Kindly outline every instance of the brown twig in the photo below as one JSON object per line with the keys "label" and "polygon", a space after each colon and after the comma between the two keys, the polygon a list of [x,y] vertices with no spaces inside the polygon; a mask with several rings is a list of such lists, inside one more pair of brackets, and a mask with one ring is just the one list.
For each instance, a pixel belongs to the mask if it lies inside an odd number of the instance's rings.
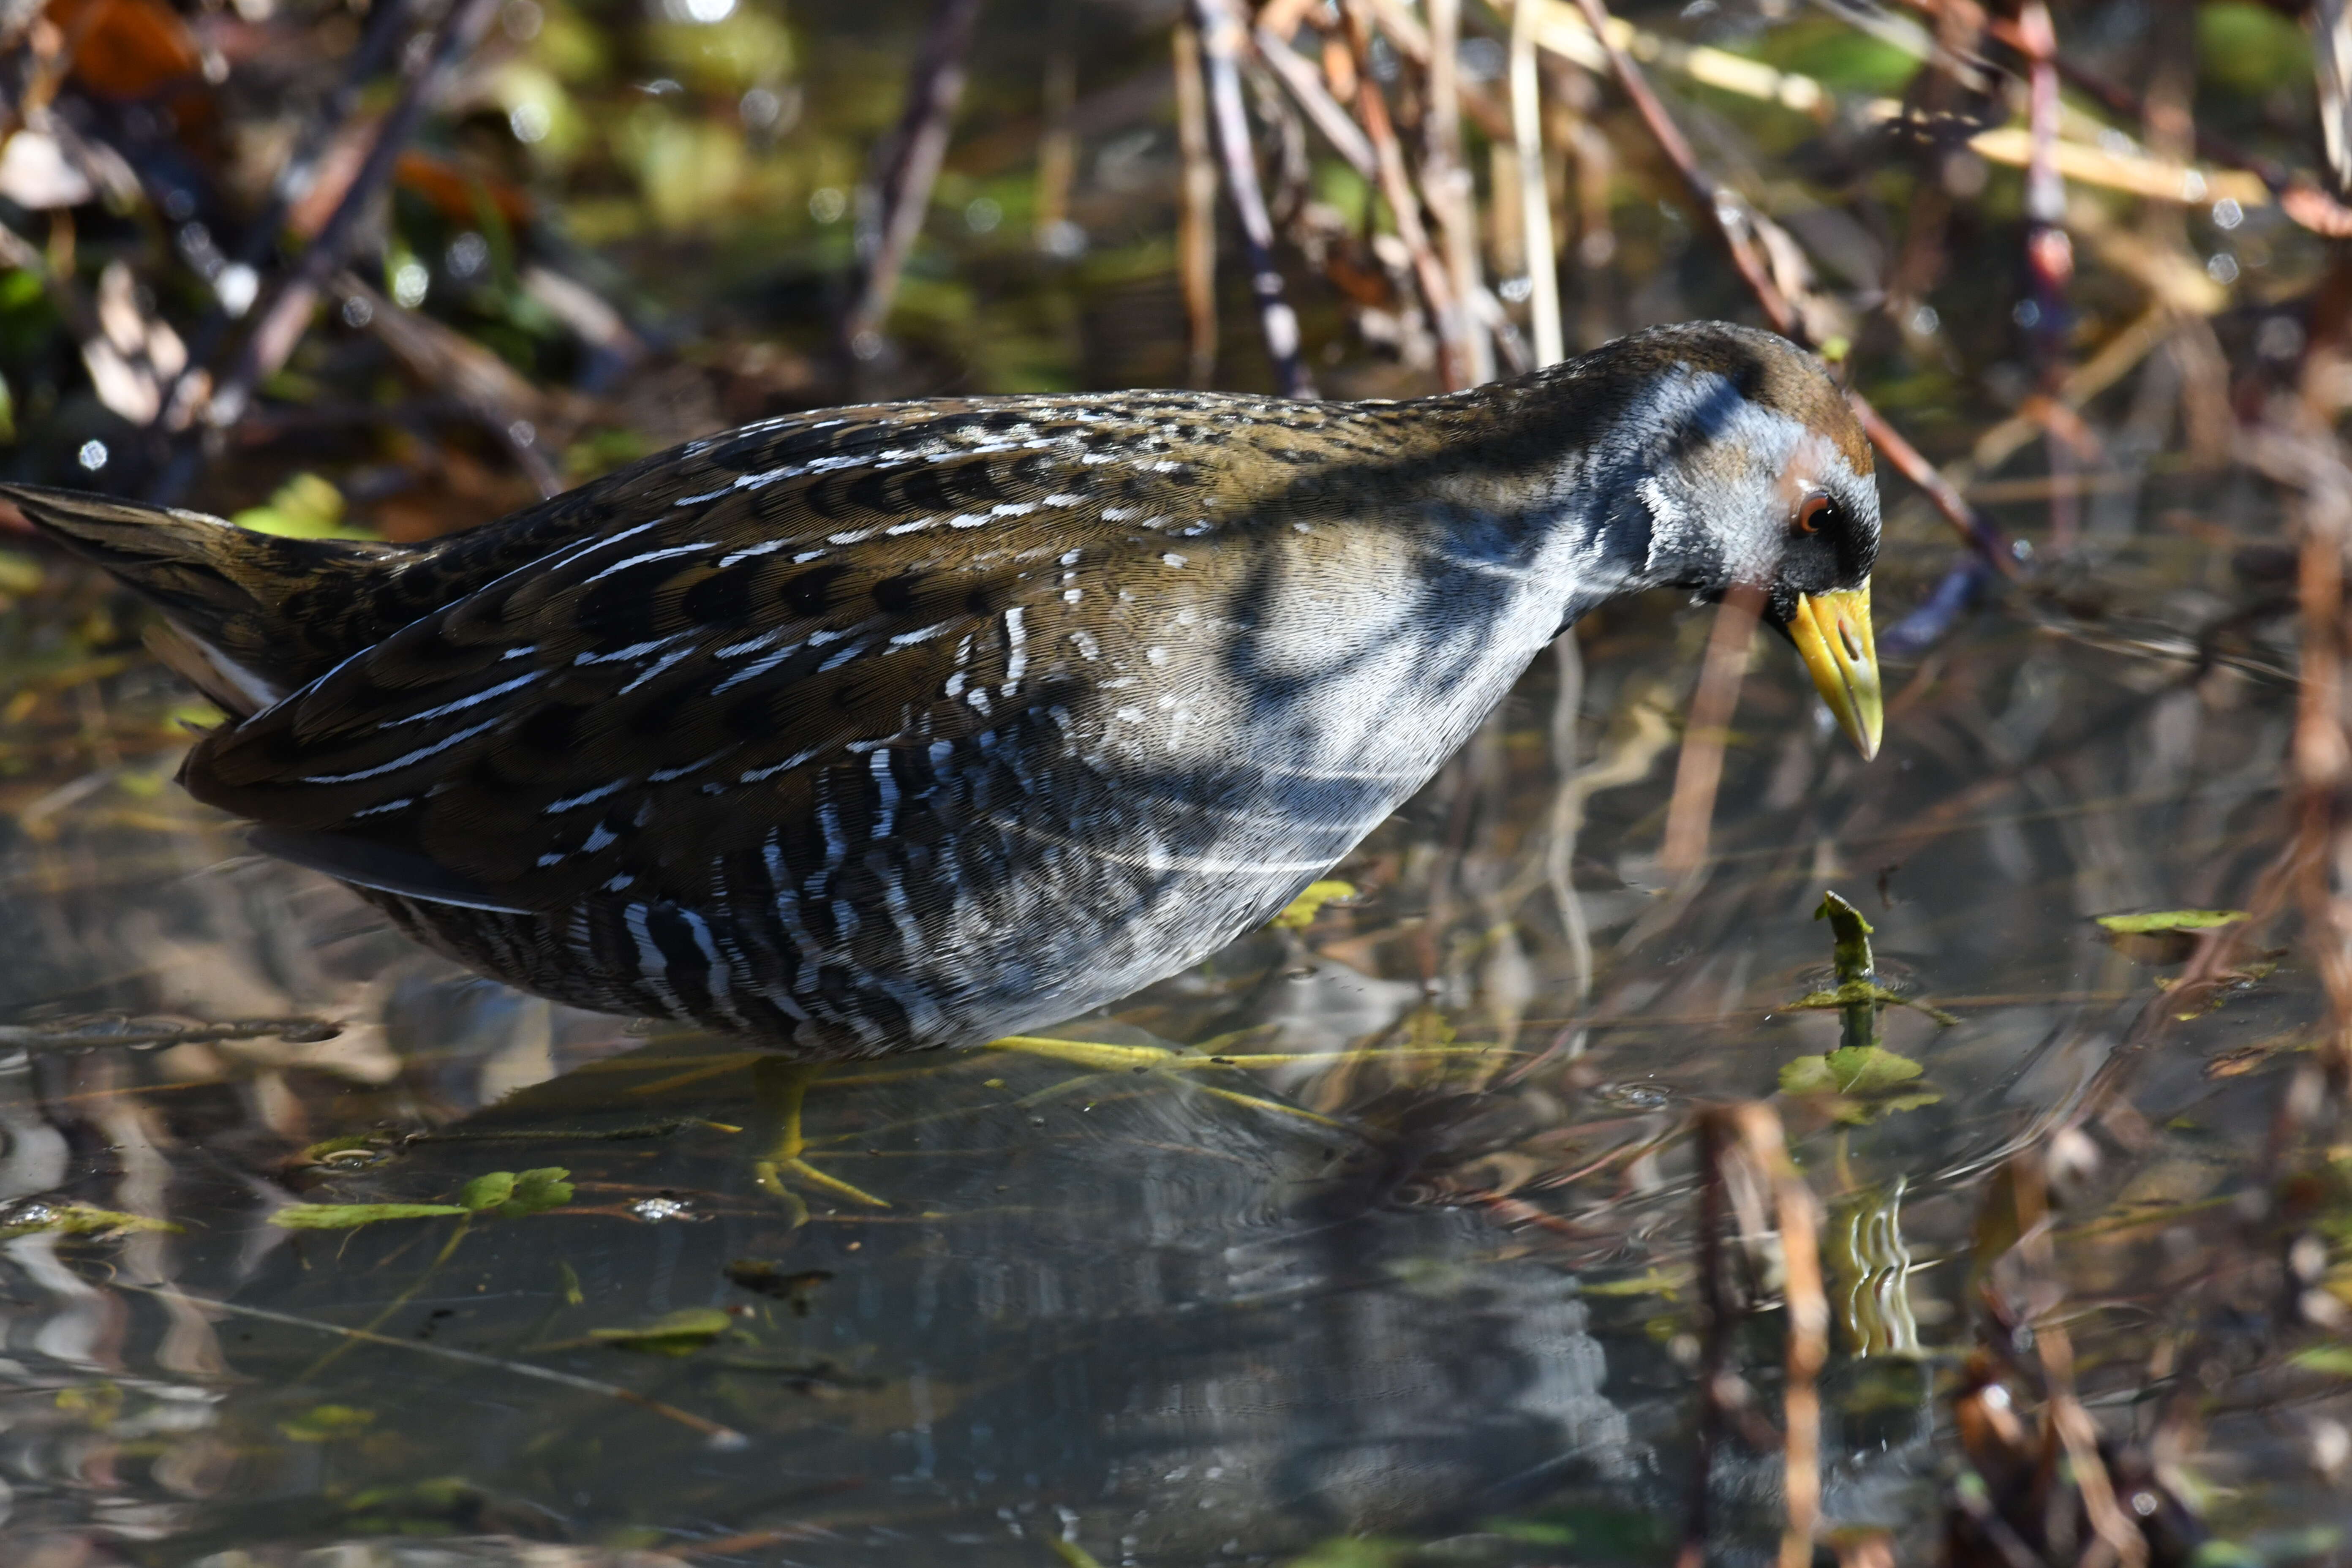
{"label": "brown twig", "polygon": [[[379,125],[371,146],[341,201],[264,308],[209,401],[204,420],[215,428],[231,427],[245,413],[258,384],[283,365],[308,326],[321,293],[358,237],[361,226],[391,177],[399,156],[431,107],[441,100],[498,9],[498,0],[456,0],[430,47],[408,74],[397,100]],[[151,490],[152,500],[176,500],[194,476],[201,443],[184,443]]]}
{"label": "brown twig", "polygon": [[1518,186],[1517,196],[1524,262],[1529,283],[1529,319],[1535,363],[1539,367],[1558,363],[1566,356],[1558,280],[1558,265],[1542,136],[1543,113],[1536,46],[1538,6],[1530,2],[1513,5],[1508,62],[1508,85]]}
{"label": "brown twig", "polygon": [[1326,87],[1319,70],[1274,32],[1261,25],[1253,35],[1258,54],[1296,99],[1326,140],[1368,181],[1378,178],[1377,158],[1371,145],[1360,129]]}
{"label": "brown twig", "polygon": [[[294,204],[316,178],[339,133],[353,123],[361,110],[363,91],[388,62],[397,40],[405,35],[413,9],[412,0],[387,0],[369,9],[367,28],[345,65],[342,77],[329,98],[304,122],[298,140],[273,181],[268,204],[254,218],[236,257],[237,265],[258,268],[279,240]],[[190,334],[189,363],[167,388],[150,432],[165,434],[173,419],[184,419],[204,368],[212,364],[232,318],[225,302],[216,292]]]}
{"label": "brown twig", "polygon": [[1252,141],[1241,95],[1238,61],[1248,34],[1233,0],[1192,0],[1193,18],[1199,33],[1212,121],[1227,192],[1239,219],[1253,295],[1279,389],[1284,396],[1310,399],[1318,395],[1301,356],[1297,317],[1286,297],[1284,280],[1273,259],[1274,232],[1258,178]]}
{"label": "brown twig", "polygon": [[1779,1568],[1806,1568],[1811,1562],[1821,1502],[1819,1375],[1826,1363],[1829,1307],[1822,1273],[1817,1206],[1812,1194],[1789,1156],[1785,1133],[1774,1110],[1753,1100],[1735,1108],[1731,1114],[1746,1152],[1771,1189],[1780,1245],[1787,1321],[1783,1394],[1785,1522]]}
{"label": "brown twig", "polygon": [[560,427],[577,426],[576,400],[544,394],[494,353],[428,316],[404,310],[346,272],[335,279],[336,293],[364,304],[369,329],[421,384],[452,396],[494,438],[504,445],[543,498],[562,489],[562,477],[546,453]]}
{"label": "brown twig", "polygon": [[1473,305],[1485,292],[1480,272],[1478,225],[1473,180],[1465,163],[1461,131],[1460,0],[1427,0],[1432,40],[1422,184],[1440,228],[1455,321],[1450,336],[1461,346],[1464,384],[1480,384],[1495,375],[1494,343],[1485,325],[1476,320]]}
{"label": "brown twig", "polygon": [[1405,244],[1438,343],[1441,379],[1450,387],[1467,385],[1468,364],[1462,339],[1463,318],[1455,309],[1450,279],[1432,246],[1422,218],[1421,204],[1406,169],[1403,154],[1370,65],[1370,31],[1362,0],[1348,0],[1346,14],[1357,83],[1356,101],[1359,119],[1378,157],[1381,192],[1388,204],[1399,237]]}
{"label": "brown twig", "polygon": [[[1748,234],[1744,202],[1701,170],[1690,146],[1635,62],[1614,42],[1602,0],[1578,0],[1589,25],[1609,57],[1612,77],[1635,108],[1660,149],[1681,174],[1705,220],[1712,225],[1728,250],[1736,267],[1776,331],[1802,340],[1804,331],[1794,305],[1779,288]],[[2019,563],[1996,526],[1975,509],[1857,393],[1848,395],[1873,442],[1888,463],[1921,489],[1973,549],[2000,574],[2014,577]]]}
{"label": "brown twig", "polygon": [[904,266],[927,213],[965,82],[967,56],[982,0],[939,0],[910,71],[904,108],[869,180],[858,192],[857,235],[858,262],[848,305],[837,324],[838,343],[850,368],[877,359],[886,347],[882,333]]}
{"label": "brown twig", "polygon": [[1675,1556],[1675,1568],[1705,1568],[1711,1524],[1710,1487],[1715,1455],[1726,1425],[1725,1381],[1729,1373],[1729,1347],[1733,1318],[1725,1284],[1722,1235],[1727,1217],[1726,1163],[1730,1148],[1725,1114],[1714,1110],[1701,1114],[1696,1126],[1698,1151],[1697,1285],[1704,1321],[1698,1373],[1699,1415],[1692,1461],[1692,1479],[1684,1510],[1682,1539]]}
{"label": "brown twig", "polygon": [[1181,166],[1178,241],[1181,281],[1187,311],[1189,383],[1195,387],[1207,387],[1214,378],[1218,332],[1214,279],[1217,174],[1211,149],[1208,114],[1198,31],[1188,18],[1180,18],[1171,31]]}
{"label": "brown twig", "polygon": [[[2195,128],[2194,141],[2199,155],[2207,161],[2251,173],[2271,190],[2282,211],[2296,224],[2326,237],[2352,237],[2352,208],[2320,189],[2312,177],[2254,153],[2200,125]],[[2121,116],[2139,120],[2143,112],[2137,95],[2097,74],[2059,58],[2054,64],[2063,79]],[[2028,52],[2016,22],[1996,17],[1987,22],[1986,34],[2021,55]],[[1934,12],[1937,7],[1929,0],[1911,0],[1919,8]]]}
{"label": "brown twig", "polygon": [[2022,1268],[2033,1342],[2042,1374],[2046,1420],[2066,1453],[2076,1495],[2099,1544],[2080,1560],[2087,1565],[2105,1562],[2138,1568],[2147,1563],[2147,1544],[2139,1529],[2121,1507],[2098,1446],[2096,1427],[2076,1395],[2071,1340],[2056,1314],[2059,1294],[2052,1240],[2045,1167],[2039,1150],[2016,1157],[2007,1168],[2017,1227],[2016,1255]]}
{"label": "brown twig", "polygon": [[1821,1501],[1819,1376],[1826,1362],[1830,1310],[1822,1271],[1817,1203],[1790,1157],[1784,1131],[1774,1110],[1759,1101],[1706,1110],[1698,1118],[1700,1183],[1698,1282],[1706,1324],[1701,1356],[1701,1412],[1694,1476],[1675,1568],[1700,1568],[1706,1560],[1709,1523],[1708,1488],[1714,1453],[1735,1406],[1738,1382],[1728,1364],[1732,1312],[1725,1285],[1722,1236],[1733,1195],[1734,1161],[1739,1162],[1738,1202],[1743,1234],[1759,1239],[1764,1232],[1763,1198],[1769,1194],[1779,1243],[1787,1322],[1784,1354],[1782,1454],[1785,1524],[1779,1557],[1780,1568],[1806,1568],[1811,1560]]}
{"label": "brown twig", "polygon": [[1751,639],[1763,602],[1762,590],[1754,584],[1738,584],[1727,592],[1716,616],[1685,733],[1661,853],[1662,869],[1677,879],[1692,875],[1705,859],[1714,807],[1720,783],[1729,723],[1737,706]]}
{"label": "brown twig", "polygon": [[[2061,113],[2056,38],[2047,0],[2028,0],[2019,8],[2018,31],[2028,58],[2029,154],[2025,187],[2026,236],[2025,257],[2034,312],[2032,334],[2042,392],[2053,393],[2066,380],[2068,289],[2074,268],[2073,245],[2065,228],[2066,186],[2054,161]],[[2080,510],[2070,489],[2054,489],[2050,499],[2052,543],[2062,554],[2072,548]],[[2048,449],[2054,475],[2071,476],[2074,455],[2068,442],[2053,439]]]}
{"label": "brown twig", "polygon": [[1069,0],[1055,7],[1054,25],[1058,38],[1046,62],[1043,91],[1043,124],[1038,145],[1034,240],[1040,249],[1055,252],[1063,226],[1069,221],[1070,196],[1076,168],[1077,140],[1072,120],[1076,100],[1076,62],[1071,41],[1073,19]]}
{"label": "brown twig", "polygon": [[[1401,0],[1362,0],[1381,31],[1409,60],[1426,70],[1433,63],[1433,49],[1429,32]],[[1461,105],[1489,138],[1507,142],[1513,135],[1509,112],[1482,90],[1464,85],[1460,96]]]}

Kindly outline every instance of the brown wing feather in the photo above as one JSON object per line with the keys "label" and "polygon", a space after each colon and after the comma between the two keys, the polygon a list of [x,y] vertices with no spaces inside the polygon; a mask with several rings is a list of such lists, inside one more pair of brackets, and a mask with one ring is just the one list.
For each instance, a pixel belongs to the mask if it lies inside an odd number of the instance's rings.
{"label": "brown wing feather", "polygon": [[[1171,443],[1265,470],[1217,491],[1280,498],[1297,467],[1246,443],[1220,445],[1213,431],[1251,411],[1244,401],[1155,395],[892,408],[737,436],[643,466],[658,485],[622,474],[567,510],[604,519],[602,531],[570,534],[530,513],[551,552],[404,628],[286,701],[197,748],[184,776],[199,798],[294,835],[351,836],[430,864],[525,908],[558,909],[597,887],[688,900],[707,893],[719,856],[756,848],[773,827],[799,839],[815,834],[829,771],[865,767],[862,743],[962,746],[1013,715],[1116,699],[1072,678],[1080,662],[1141,655],[1146,641],[1183,647],[1177,614],[1215,596],[1216,553],[1185,539],[1267,522],[1280,506],[1224,517],[1207,500],[1202,461],[1169,458]],[[1334,410],[1329,434],[1348,444],[1351,416]]]}

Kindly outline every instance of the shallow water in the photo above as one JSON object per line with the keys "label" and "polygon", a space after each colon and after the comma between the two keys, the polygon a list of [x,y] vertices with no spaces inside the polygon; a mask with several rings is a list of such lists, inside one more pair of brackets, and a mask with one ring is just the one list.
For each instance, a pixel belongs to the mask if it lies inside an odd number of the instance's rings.
{"label": "shallow water", "polygon": [[[1740,695],[1702,871],[1669,876],[1659,847],[1711,613],[1658,596],[1609,609],[1538,662],[1459,759],[1335,872],[1354,892],[1103,1012],[990,1049],[816,1068],[528,999],[417,950],[334,884],[259,856],[170,782],[195,708],[140,648],[138,611],[56,557],[0,556],[0,1562],[50,1568],[643,1568],[691,1563],[1539,1568],[1668,1560],[1695,1514],[1705,1335],[1695,1117],[1730,1101],[1767,1100],[1822,1207],[1832,1322],[1822,1397],[1825,1542],[1887,1531],[1899,1563],[1937,1562],[1970,1463],[1955,1403],[1973,1352],[2032,1384],[2037,1347],[1990,1299],[2064,1329],[2124,1503],[2202,1568],[2340,1560],[2352,1535],[2352,1352],[2294,1323],[2279,1263],[2293,1236],[2241,1201],[2279,1186],[2265,1152],[2327,1008],[2302,948],[2252,963],[2214,1011],[2172,1017],[2164,942],[2110,942],[2095,915],[2245,906],[2285,837],[2295,653],[2292,496],[2234,458],[2294,386],[2327,252],[2265,204],[2172,205],[2076,187],[2071,336],[2029,331],[2018,172],[1878,133],[1860,107],[1929,78],[1848,24],[1875,7],[1622,5],[1645,26],[1814,73],[1842,107],[1821,121],[1674,76],[1664,88],[1703,157],[1803,242],[1864,389],[2048,563],[1909,653],[1888,636],[1950,566],[1950,531],[1893,477],[1877,597],[1890,693],[1884,755],[1862,764],[1779,644],[1760,639]],[[982,27],[966,109],[880,361],[836,385],[827,347],[857,184],[928,7],[909,0],[611,7],[515,0],[489,48],[546,122],[430,127],[467,199],[402,189],[380,271],[431,282],[415,319],[448,329],[425,367],[334,313],[188,499],[220,510],[318,491],[387,537],[418,538],[527,501],[527,467],[443,383],[518,366],[564,477],[826,396],[1181,384],[1188,376],[1166,4],[1068,3],[1045,28]],[[1754,315],[1730,268],[1614,92],[1562,68],[1548,77],[1572,346],[1658,321]],[[1294,122],[1266,132],[1286,270],[1328,394],[1409,396],[1435,388],[1405,266],[1370,245],[1372,191]],[[1731,1366],[1752,1391],[1705,1470],[1714,1561],[1770,1562],[1781,1521],[1785,1261],[1754,1203],[1733,1216]],[[37,286],[0,297],[0,368],[16,390],[9,477],[78,483],[85,438],[115,443],[106,484],[138,488],[131,426],[99,406]],[[2308,41],[2262,6],[2210,4],[2197,123],[2311,165]],[[1790,1005],[1832,982],[1829,891],[1874,922],[1878,976],[1917,1004],[1884,1014],[1880,1082],[1812,1092],[1840,1016]],[[2067,58],[2139,86],[2200,47],[2167,8],[2105,0],[2059,9]],[[273,56],[239,57],[222,113],[276,134],[247,58],[323,97],[341,7],[278,6]],[[2083,1111],[2050,1155],[2059,1207],[2038,1275],[2003,1226],[2003,1163]],[[82,207],[83,272],[127,256],[188,335],[187,283],[143,221]],[[2039,374],[2103,362],[2121,343],[2137,356],[2076,401],[2090,437],[2060,463],[2019,410]],[[1214,384],[1271,384],[1228,224]],[[519,280],[540,261],[629,319],[602,340],[557,320]],[[2338,1177],[2301,1212],[2352,1302],[2352,1193]],[[225,188],[266,185],[260,133],[185,152]],[[2068,100],[2077,144],[2158,132]],[[1066,131],[1065,247],[1048,220],[1046,142]],[[482,211],[491,187],[546,215],[508,235]]]}
{"label": "shallow water", "polygon": [[[2093,913],[2238,900],[2276,843],[2278,754],[2292,700],[2258,641],[2209,671],[2116,628],[2201,606],[2153,591],[2085,634],[1990,609],[1894,680],[1886,752],[1865,768],[1822,719],[1785,649],[1762,647],[1743,695],[1704,882],[1664,889],[1654,848],[1704,613],[1646,601],[1582,627],[1572,666],[1547,657],[1460,760],[1340,869],[1359,896],[1044,1037],[972,1052],[810,1069],[520,997],[413,949],[332,884],[261,858],[172,788],[166,679],[142,664],[38,694],[9,716],[14,824],[1,841],[7,1215],[74,1202],[173,1226],[115,1237],[33,1233],[0,1244],[9,1537],[135,1561],[248,1563],[335,1542],[377,1543],[341,1562],[530,1562],[1050,1563],[1058,1540],[1109,1563],[1321,1562],[1655,1561],[1680,1528],[1693,1432],[1690,1108],[1772,1091],[1780,1067],[1835,1044],[1837,1016],[1783,1005],[1823,981],[1829,942],[1810,911],[1834,887],[1875,922],[1882,972],[1957,1020],[1891,1009],[1884,1042],[1925,1072],[1849,1126],[1803,1095],[1779,1102],[1831,1219],[1836,1356],[1827,1378],[1826,1514],[1928,1549],[1941,1478],[1937,1382],[1976,1338],[1969,1235],[1985,1172],[2084,1090],[2161,973],[2103,942]],[[2275,1108],[2280,1058],[2321,1011],[2311,980],[2290,963],[2211,1016],[2177,1025],[2129,1086],[2132,1125],[2074,1204],[2086,1239],[2062,1251],[2092,1404],[2134,1397],[2169,1280],[2187,1276]],[[2220,1523],[2295,1530],[2336,1518],[2334,1497],[2300,1458],[2298,1413],[2211,1431]],[[342,1231],[268,1224],[282,1204],[449,1204],[473,1178],[556,1167],[570,1189],[538,1212],[392,1218]],[[1778,1458],[1731,1447],[1711,1483],[1727,1551],[1762,1548],[1777,1528]],[[1553,737],[1570,734],[1587,784],[1570,866],[1580,955],[1544,873],[1562,777]],[[1780,1354],[1769,1314],[1736,1352],[1761,1394]],[[27,652],[85,611],[72,597],[11,627]],[[2126,552],[2107,581],[2158,577]]]}

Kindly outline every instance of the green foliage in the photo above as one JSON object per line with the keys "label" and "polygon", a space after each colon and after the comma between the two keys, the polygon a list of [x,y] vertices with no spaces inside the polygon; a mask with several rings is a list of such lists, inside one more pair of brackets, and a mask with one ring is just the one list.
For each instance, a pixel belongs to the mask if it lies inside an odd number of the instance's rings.
{"label": "green foliage", "polygon": [[35,1234],[116,1235],[142,1232],[180,1233],[183,1226],[164,1220],[72,1203],[55,1205],[37,1202],[17,1206],[0,1220],[0,1240]]}
{"label": "green foliage", "polygon": [[1892,95],[1900,93],[1919,69],[1918,62],[1902,48],[1848,26],[1830,16],[1806,16],[1760,34],[1753,46],[1740,49],[1780,68],[1809,76],[1837,90],[1859,94]]}
{"label": "green foliage", "polygon": [[2120,934],[2142,934],[2168,931],[2189,931],[2219,928],[2248,919],[2246,911],[2228,910],[2179,910],[2147,913],[2095,916],[2096,923],[2109,931]]}
{"label": "green foliage", "polygon": [[339,1404],[323,1404],[279,1424],[279,1431],[291,1441],[301,1443],[326,1443],[350,1438],[362,1434],[375,1423],[375,1413]]}
{"label": "green foliage", "polygon": [[374,539],[373,531],[346,524],[344,495],[333,483],[315,474],[300,472],[287,479],[264,506],[247,509],[235,514],[232,521],[239,526],[261,532],[299,539]]}
{"label": "green foliage", "polygon": [[502,1171],[488,1173],[470,1180],[459,1192],[457,1202],[466,1209],[476,1213],[489,1212],[510,1218],[543,1212],[570,1202],[573,1194],[567,1168],[549,1167],[517,1173]]}
{"label": "green foliage", "polygon": [[1312,925],[1324,906],[1332,902],[1350,900],[1358,896],[1358,888],[1345,880],[1323,879],[1311,883],[1269,922],[1276,928],[1302,931]]}
{"label": "green foliage", "polygon": [[2221,0],[2199,6],[2197,20],[2199,71],[2210,82],[2233,91],[2257,97],[2284,87],[2308,92],[2313,81],[2313,52],[2308,36],[2291,18],[2268,6],[2247,0]]}
{"label": "green foliage", "polygon": [[2340,1377],[2352,1378],[2352,1345],[2331,1344],[2307,1347],[2293,1353],[2289,1358],[2292,1364],[2306,1370]]}
{"label": "green foliage", "polygon": [[704,90],[736,94],[752,87],[780,80],[793,69],[796,53],[789,32],[781,21],[751,5],[739,4],[724,19],[713,24],[684,22],[656,24],[646,36],[652,59],[672,71],[686,85]]}
{"label": "green foliage", "polygon": [[1843,1048],[1820,1057],[1809,1056],[1785,1065],[1778,1077],[1781,1091],[1793,1094],[1822,1093],[1861,1095],[1878,1093],[1922,1076],[1921,1065],[1889,1050],[1875,1046]]}
{"label": "green foliage", "polygon": [[383,1203],[341,1205],[297,1203],[284,1205],[273,1213],[267,1222],[280,1228],[326,1230],[349,1229],[383,1221],[460,1215],[471,1212],[460,1205],[441,1204]]}
{"label": "green foliage", "polygon": [[515,1219],[567,1205],[574,1195],[567,1168],[545,1167],[519,1173],[502,1171],[488,1173],[471,1179],[460,1189],[455,1203],[289,1204],[271,1215],[269,1223],[286,1229],[347,1229],[388,1220],[485,1215]]}
{"label": "green foliage", "polygon": [[31,556],[7,551],[0,551],[0,596],[25,597],[39,592],[46,579],[41,563]]}
{"label": "green foliage", "polygon": [[1400,1568],[1410,1558],[1411,1547],[1405,1542],[1376,1537],[1344,1536],[1328,1539],[1286,1564],[1286,1568]]}
{"label": "green foliage", "polygon": [[624,1351],[669,1357],[684,1357],[702,1349],[732,1328],[733,1320],[726,1310],[714,1308],[688,1308],[671,1312],[646,1325],[590,1330],[588,1341]]}
{"label": "green foliage", "polygon": [[1834,972],[1841,985],[1870,977],[1874,961],[1869,938],[1874,929],[1855,907],[1833,891],[1827,891],[1813,918],[1829,921],[1832,931]]}
{"label": "green foliage", "polygon": [[658,101],[638,105],[622,123],[614,150],[635,174],[642,199],[656,223],[667,229],[687,229],[714,220],[729,209],[744,178],[745,160],[740,135],[729,127],[674,113]]}

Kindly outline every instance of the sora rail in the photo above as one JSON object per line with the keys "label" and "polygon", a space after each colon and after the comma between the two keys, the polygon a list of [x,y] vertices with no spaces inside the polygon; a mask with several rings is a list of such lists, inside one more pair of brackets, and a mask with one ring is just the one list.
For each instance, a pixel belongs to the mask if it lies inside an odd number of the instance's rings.
{"label": "sora rail", "polygon": [[1425,782],[1561,628],[1611,597],[1669,584],[1710,596],[1752,583],[1863,753],[1875,752],[1882,711],[1867,595],[1880,525],[1868,444],[1818,363],[1778,336],[1717,323],[1653,329],[1523,379],[1410,403],[1320,404],[1189,392],[936,400],[798,414],[677,447],[500,521],[422,546],[284,540],[202,516],[55,489],[0,487],[35,524],[160,607],[159,652],[235,717],[194,746],[179,776],[196,798],[258,823],[257,845],[351,884],[420,940],[496,978],[588,1008],[670,1016],[822,1057],[974,1042],[1068,1017],[1179,970],[1271,916]]}

